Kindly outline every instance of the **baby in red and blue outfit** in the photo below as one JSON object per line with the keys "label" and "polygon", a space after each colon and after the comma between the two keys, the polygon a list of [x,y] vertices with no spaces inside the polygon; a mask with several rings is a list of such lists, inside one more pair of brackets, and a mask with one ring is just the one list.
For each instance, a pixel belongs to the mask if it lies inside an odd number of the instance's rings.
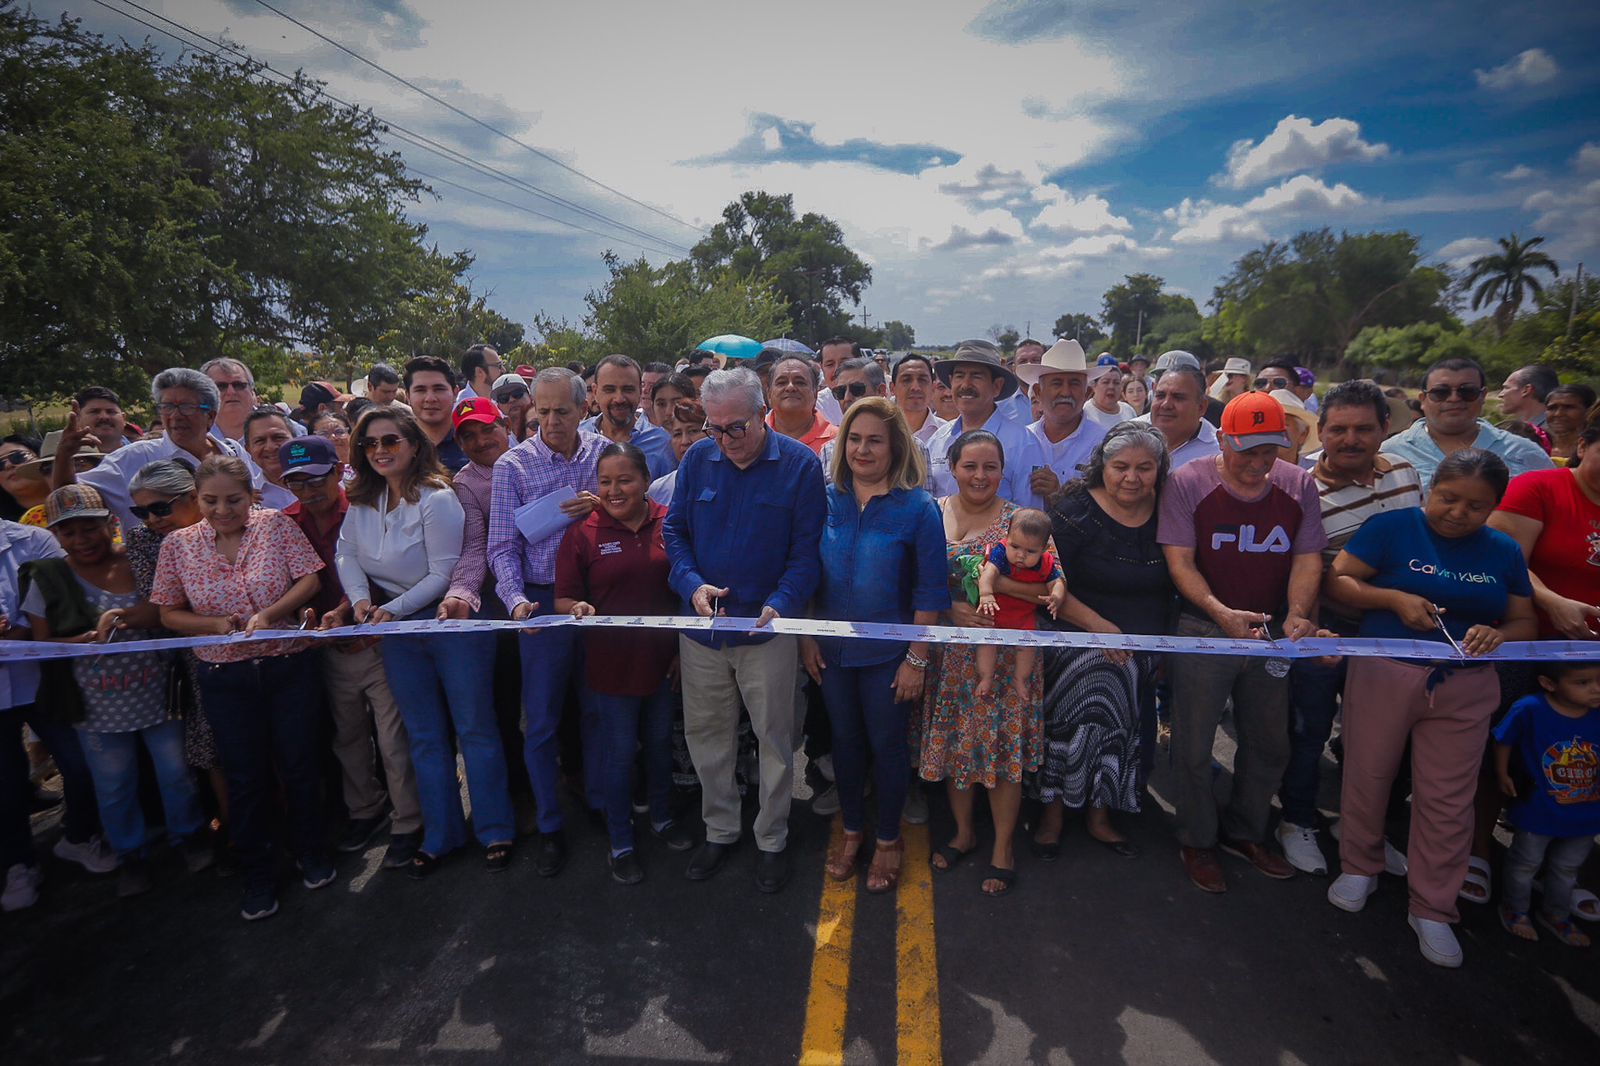
{"label": "baby in red and blue outfit", "polygon": [[[1027,630],[1036,629],[1037,601],[994,593],[995,577],[1003,576],[1022,583],[1043,585],[1050,598],[1048,608],[1054,618],[1066,599],[1067,589],[1063,573],[1054,555],[1047,548],[1052,528],[1048,516],[1036,509],[1021,509],[1013,516],[1006,538],[992,549],[979,574],[978,611],[991,619],[997,628]],[[999,646],[989,644],[977,646],[975,658],[979,679],[975,694],[982,698],[991,695],[999,652]],[[1012,686],[1022,700],[1030,698],[1028,688],[1036,657],[1036,648],[1017,647]]]}

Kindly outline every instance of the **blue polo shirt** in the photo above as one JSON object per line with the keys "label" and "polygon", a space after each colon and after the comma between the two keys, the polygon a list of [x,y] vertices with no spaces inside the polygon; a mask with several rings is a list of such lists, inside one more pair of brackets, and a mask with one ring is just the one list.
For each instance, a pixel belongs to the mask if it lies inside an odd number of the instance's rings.
{"label": "blue polo shirt", "polygon": [[[746,470],[727,460],[714,440],[706,439],[691,445],[678,469],[674,497],[664,528],[664,540],[671,565],[670,584],[683,601],[685,614],[694,614],[690,599],[702,584],[731,590],[721,606],[729,617],[757,617],[768,604],[784,618],[802,618],[816,588],[821,570],[819,547],[827,505],[820,464],[810,448],[767,429],[764,447],[756,460]],[[763,642],[770,638],[693,632],[684,635],[709,646]]]}
{"label": "blue polo shirt", "polygon": [[[827,619],[854,622],[910,624],[916,611],[945,611],[951,606],[947,579],[944,528],[938,506],[925,491],[899,488],[869,500],[865,508],[858,507],[852,487],[836,484],[827,491],[827,518],[821,541],[821,555],[827,560],[818,589],[815,614]],[[872,665],[903,656],[907,642],[821,638],[817,639],[829,664],[850,667]]]}
{"label": "blue polo shirt", "polygon": [[[635,423],[629,442],[645,455],[651,480],[654,481],[677,469],[677,461],[672,448],[670,434],[666,430],[653,425],[640,410],[636,415]],[[599,427],[601,416],[596,416],[580,423],[580,429],[604,436]]]}

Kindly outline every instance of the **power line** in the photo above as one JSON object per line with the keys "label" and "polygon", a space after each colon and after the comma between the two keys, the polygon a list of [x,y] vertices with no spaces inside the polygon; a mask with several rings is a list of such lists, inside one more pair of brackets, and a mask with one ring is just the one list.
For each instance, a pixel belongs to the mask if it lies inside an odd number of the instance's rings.
{"label": "power line", "polygon": [[[564,226],[638,248],[647,252],[665,250],[668,254],[688,255],[689,248],[564,199],[516,176],[475,160],[425,135],[393,122],[367,107],[369,112],[386,126],[388,132],[413,145],[463,167],[519,188],[548,201],[588,216],[601,223],[638,236],[662,248],[657,248],[620,236],[604,233],[559,217],[525,208],[519,208]],[[122,2],[201,41],[207,42],[215,48],[207,48],[101,0],[91,0],[103,8],[214,57],[225,58],[221,52],[226,51],[292,84],[294,77],[250,55],[241,48],[213,38],[130,0]],[[320,95],[337,104],[359,110],[360,106],[319,88]],[[456,184],[469,193],[478,191]]]}
{"label": "power line", "polygon": [[585,173],[553,156],[484,121],[317,30],[264,0],[254,0],[258,5],[276,14],[371,68],[481,127],[547,161],[623,199],[687,228],[703,234],[704,230],[646,202],[637,199]]}

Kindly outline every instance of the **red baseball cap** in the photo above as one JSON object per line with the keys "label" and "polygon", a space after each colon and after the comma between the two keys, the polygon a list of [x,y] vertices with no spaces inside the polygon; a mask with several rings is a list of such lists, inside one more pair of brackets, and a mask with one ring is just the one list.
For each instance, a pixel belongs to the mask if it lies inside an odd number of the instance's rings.
{"label": "red baseball cap", "polygon": [[453,428],[459,430],[462,424],[469,421],[492,425],[504,416],[492,399],[481,397],[474,397],[462,401],[456,405],[452,417]]}
{"label": "red baseball cap", "polygon": [[1285,448],[1292,446],[1287,433],[1286,415],[1281,404],[1266,392],[1246,392],[1236,397],[1226,405],[1220,420],[1220,435],[1233,451],[1242,451],[1269,444]]}

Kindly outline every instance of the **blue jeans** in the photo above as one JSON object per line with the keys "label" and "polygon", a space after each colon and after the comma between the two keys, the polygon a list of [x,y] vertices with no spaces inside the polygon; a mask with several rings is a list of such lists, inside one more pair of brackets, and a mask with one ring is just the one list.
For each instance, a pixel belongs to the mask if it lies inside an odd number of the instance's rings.
{"label": "blue jeans", "polygon": [[1570,918],[1572,894],[1576,885],[1578,871],[1594,847],[1593,836],[1553,837],[1532,833],[1518,829],[1507,853],[1503,874],[1504,903],[1507,908],[1520,913],[1529,913],[1531,906],[1532,883],[1541,865],[1545,868],[1543,911],[1557,920]]}
{"label": "blue jeans", "polygon": [[1290,673],[1290,756],[1279,791],[1283,821],[1305,828],[1316,828],[1321,756],[1331,735],[1346,671],[1344,660],[1334,666],[1327,666],[1313,659],[1293,660]]}
{"label": "blue jeans", "polygon": [[275,782],[281,783],[288,809],[290,846],[301,863],[322,858],[325,849],[320,766],[323,712],[317,690],[318,675],[312,651],[220,664],[201,662],[198,673],[202,700],[226,778],[230,810],[229,834],[241,861],[247,891],[271,887],[276,880],[272,807]]}
{"label": "blue jeans", "polygon": [[[519,635],[521,660],[525,740],[524,754],[537,809],[538,829],[544,833],[560,832],[563,822],[559,801],[560,767],[557,734],[565,704],[565,694],[574,669],[581,667],[581,635],[573,629],[557,627]],[[600,724],[589,699],[582,700],[581,727],[583,751],[598,755],[603,750]],[[597,757],[585,759],[585,790],[591,802],[603,795],[604,759]],[[554,586],[527,584],[523,594],[538,605],[534,616],[554,614]]]}
{"label": "blue jeans", "polygon": [[592,761],[602,766],[605,815],[613,854],[620,854],[635,847],[631,800],[633,771],[642,745],[645,778],[651,824],[659,828],[670,821],[671,733],[675,703],[670,681],[664,679],[659,689],[648,697],[616,696],[591,691],[586,694],[586,702],[597,720],[602,750],[586,749],[585,766]]}
{"label": "blue jeans", "polygon": [[423,852],[439,857],[467,844],[467,833],[449,728],[453,725],[467,773],[474,831],[479,842],[485,846],[515,840],[514,817],[508,790],[505,762],[493,705],[494,636],[492,632],[466,634],[383,637],[380,646],[386,675],[407,731],[423,821]]}
{"label": "blue jeans", "polygon": [[893,682],[902,659],[897,657],[886,662],[864,666],[848,667],[829,662],[822,674],[821,686],[832,728],[835,780],[839,795],[844,830],[859,833],[864,825],[864,793],[869,754],[874,761],[873,775],[878,797],[879,823],[876,837],[885,843],[899,839],[901,816],[907,793],[910,773],[907,734],[911,704],[893,700]]}
{"label": "blue jeans", "polygon": [[0,710],[0,874],[12,865],[32,863],[34,854],[31,821],[32,789],[29,764],[21,739],[21,726],[29,724],[50,752],[63,779],[65,806],[63,837],[73,843],[85,843],[100,830],[94,787],[76,729],[45,714],[36,703]]}
{"label": "blue jeans", "polygon": [[175,842],[184,842],[200,830],[203,820],[195,785],[184,757],[184,723],[177,719],[140,730],[128,732],[81,732],[84,753],[94,780],[102,824],[109,844],[121,858],[144,858],[147,853],[147,829],[139,793],[139,766],[138,751],[141,741],[150,755],[163,803],[168,833]]}

